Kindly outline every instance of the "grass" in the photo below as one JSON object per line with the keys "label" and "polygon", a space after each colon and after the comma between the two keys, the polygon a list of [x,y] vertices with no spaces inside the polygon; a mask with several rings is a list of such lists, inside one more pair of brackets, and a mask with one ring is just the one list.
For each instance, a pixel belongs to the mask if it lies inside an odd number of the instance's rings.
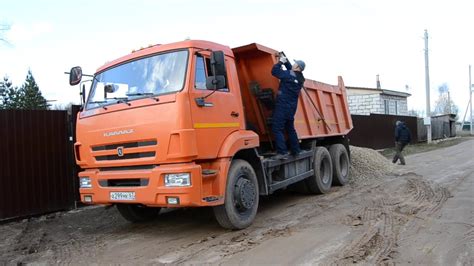
{"label": "grass", "polygon": [[[431,144],[425,142],[416,144],[410,144],[404,148],[403,153],[405,156],[407,155],[425,152],[434,150],[451,146],[461,143],[468,140],[472,140],[472,137],[457,137],[455,138],[451,138],[433,141]],[[392,159],[395,154],[395,147],[391,148],[388,148],[381,151],[380,153],[388,159]]]}

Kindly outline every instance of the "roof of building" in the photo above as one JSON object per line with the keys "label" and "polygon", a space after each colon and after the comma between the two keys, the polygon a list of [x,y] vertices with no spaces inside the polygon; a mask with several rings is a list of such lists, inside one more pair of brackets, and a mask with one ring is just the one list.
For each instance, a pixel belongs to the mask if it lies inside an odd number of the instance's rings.
{"label": "roof of building", "polygon": [[430,117],[433,119],[441,119],[445,118],[447,120],[452,121],[456,121],[456,118],[457,114],[440,114],[438,115],[434,115]]}
{"label": "roof of building", "polygon": [[375,88],[357,87],[350,86],[346,86],[346,88],[348,91],[353,90],[362,90],[371,91],[370,95],[371,94],[377,93],[386,95],[404,97],[408,97],[412,95],[409,93],[396,91],[392,90],[388,90]]}

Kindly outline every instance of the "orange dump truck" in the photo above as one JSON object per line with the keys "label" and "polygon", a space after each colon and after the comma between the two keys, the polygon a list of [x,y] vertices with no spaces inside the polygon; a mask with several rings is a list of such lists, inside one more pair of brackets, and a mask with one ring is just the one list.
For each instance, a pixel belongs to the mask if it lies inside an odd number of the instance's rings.
{"label": "orange dump truck", "polygon": [[91,84],[90,92],[77,119],[77,141],[74,146],[77,164],[84,170],[79,174],[81,201],[87,204],[114,204],[123,217],[132,222],[145,221],[156,217],[162,207],[195,207],[212,206],[217,220],[224,228],[240,229],[249,226],[257,213],[259,198],[280,189],[293,188],[311,193],[326,193],[333,184],[345,185],[349,174],[349,151],[346,136],[352,127],[343,80],[339,77],[337,87],[307,79],[300,94],[295,123],[303,152],[282,160],[271,159],[274,153],[271,130],[271,115],[279,81],[271,75],[271,67],[277,62],[276,51],[258,44],[252,44],[232,49],[212,42],[188,40],[182,42],[153,46],[137,51],[106,64],[93,75],[83,75],[80,67],[72,68],[69,76],[71,85],[83,84],[82,76],[89,76]]}

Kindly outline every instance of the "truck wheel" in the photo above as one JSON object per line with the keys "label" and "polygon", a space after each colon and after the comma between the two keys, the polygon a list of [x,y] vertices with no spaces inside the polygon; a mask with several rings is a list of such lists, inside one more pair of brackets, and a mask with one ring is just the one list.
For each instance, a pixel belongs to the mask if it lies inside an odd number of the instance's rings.
{"label": "truck wheel", "polygon": [[349,176],[350,162],[347,150],[342,144],[335,144],[330,146],[329,152],[332,160],[333,170],[333,184],[336,185],[341,185],[341,186],[345,185],[348,181]]}
{"label": "truck wheel", "polygon": [[316,147],[314,151],[314,161],[313,165],[314,175],[310,177],[306,180],[306,184],[308,189],[310,193],[315,194],[322,194],[326,193],[330,190],[333,178],[331,157],[328,151],[325,147]]}
{"label": "truck wheel", "polygon": [[136,204],[117,204],[116,206],[120,214],[127,220],[134,223],[140,222],[144,222],[149,221],[154,219],[158,216],[160,209],[161,208],[157,208],[147,207],[142,205]]}
{"label": "truck wheel", "polygon": [[232,163],[228,173],[226,188],[225,199],[224,204],[213,208],[216,219],[221,226],[228,229],[242,229],[248,227],[253,221],[257,213],[259,198],[258,184],[255,172],[251,165],[244,160],[236,159]]}

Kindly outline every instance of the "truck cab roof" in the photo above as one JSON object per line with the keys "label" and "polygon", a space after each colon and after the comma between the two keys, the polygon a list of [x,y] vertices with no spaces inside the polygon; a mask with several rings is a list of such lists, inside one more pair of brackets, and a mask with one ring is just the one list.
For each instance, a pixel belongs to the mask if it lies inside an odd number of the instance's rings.
{"label": "truck cab roof", "polygon": [[148,47],[140,49],[129,54],[121,57],[112,61],[108,62],[99,68],[97,69],[97,73],[104,71],[104,70],[119,64],[139,58],[158,53],[167,51],[183,49],[191,48],[206,49],[210,49],[215,51],[219,50],[224,52],[225,55],[232,57],[234,57],[232,50],[227,46],[212,42],[200,40],[186,40],[184,41],[160,45],[162,44],[151,45]]}

